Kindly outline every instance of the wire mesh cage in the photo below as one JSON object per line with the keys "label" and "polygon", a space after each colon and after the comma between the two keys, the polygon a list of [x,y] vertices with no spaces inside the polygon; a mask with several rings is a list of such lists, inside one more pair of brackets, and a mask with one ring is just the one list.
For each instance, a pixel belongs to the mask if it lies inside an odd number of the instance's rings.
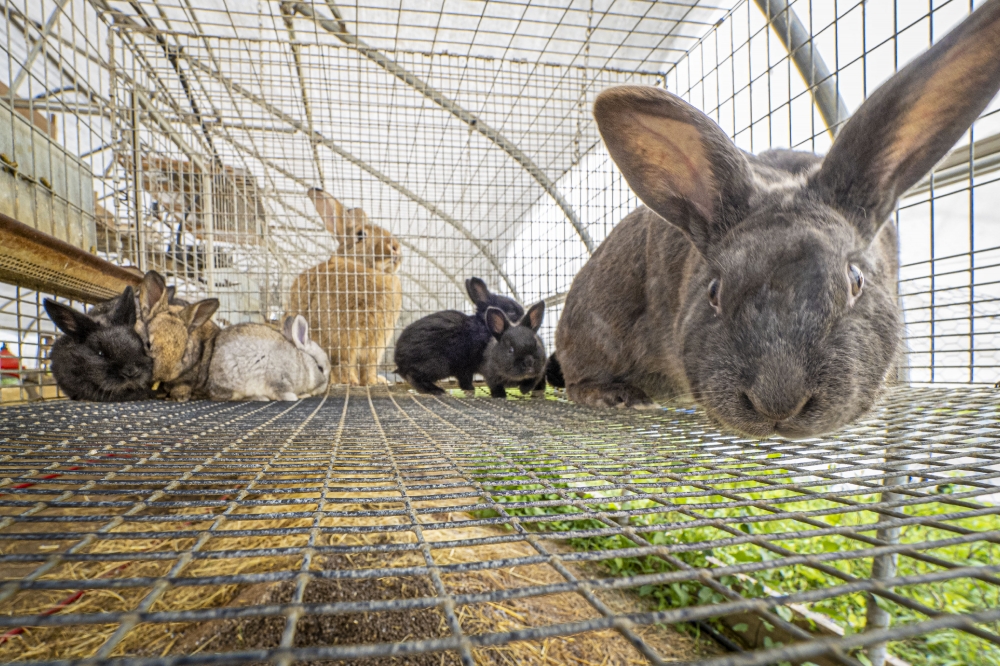
{"label": "wire mesh cage", "polygon": [[846,119],[873,90],[982,3],[969,1],[828,0],[488,2],[241,2],[170,0],[5,0],[0,100],[0,232],[6,233],[0,259],[0,404],[59,398],[47,358],[57,331],[40,307],[44,295],[81,307],[117,294],[149,269],[163,273],[183,299],[218,298],[218,323],[274,322],[301,311],[340,372],[326,397],[289,404],[144,403],[113,405],[56,402],[4,407],[0,419],[0,659],[22,663],[462,663],[991,664],[1000,661],[997,393],[989,386],[1000,379],[1000,220],[996,208],[1000,116],[996,99],[934,172],[906,194],[896,209],[908,361],[895,388],[865,420],[822,440],[753,442],[727,434],[686,406],[638,413],[591,412],[550,392],[546,401],[425,398],[394,385],[393,342],[406,325],[436,310],[468,309],[465,280],[473,276],[525,304],[547,302],[542,336],[549,350],[571,280],[620,219],[640,205],[603,147],[590,112],[598,92],[620,83],[665,87],[706,112],[744,150],[790,147],[823,154]]}

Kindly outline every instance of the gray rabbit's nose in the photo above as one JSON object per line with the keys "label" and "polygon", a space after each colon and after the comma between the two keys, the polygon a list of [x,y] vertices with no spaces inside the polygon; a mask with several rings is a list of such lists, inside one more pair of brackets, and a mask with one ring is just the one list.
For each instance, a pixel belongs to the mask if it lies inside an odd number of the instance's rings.
{"label": "gray rabbit's nose", "polygon": [[753,391],[747,391],[742,394],[741,399],[745,406],[753,410],[765,420],[777,423],[791,419],[802,412],[804,406],[808,403],[812,396],[806,392],[798,393],[793,392],[765,393],[757,394]]}

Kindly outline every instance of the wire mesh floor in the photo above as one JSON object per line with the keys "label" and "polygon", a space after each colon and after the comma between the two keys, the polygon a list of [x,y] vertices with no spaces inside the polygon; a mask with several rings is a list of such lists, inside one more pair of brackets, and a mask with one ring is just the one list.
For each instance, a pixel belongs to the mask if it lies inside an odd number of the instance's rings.
{"label": "wire mesh floor", "polygon": [[[965,642],[979,663],[997,663],[1000,626],[1000,392],[988,389],[897,389],[871,418],[828,440],[755,442],[722,433],[694,410],[593,411],[559,400],[438,399],[380,387],[292,403],[47,403],[0,409],[0,661],[32,663],[108,662],[142,664],[351,661],[375,657],[387,663],[504,663],[502,647],[536,645],[552,638],[598,636],[595,645],[617,641],[636,663],[678,660],[708,664],[859,663],[888,640],[890,654],[933,654],[934,636]],[[650,627],[697,622],[759,648],[740,654],[707,651],[673,655]],[[551,612],[528,614],[523,603],[561,598]],[[833,618],[845,631],[820,631],[818,616]],[[483,622],[476,608],[502,614],[506,621]]]}

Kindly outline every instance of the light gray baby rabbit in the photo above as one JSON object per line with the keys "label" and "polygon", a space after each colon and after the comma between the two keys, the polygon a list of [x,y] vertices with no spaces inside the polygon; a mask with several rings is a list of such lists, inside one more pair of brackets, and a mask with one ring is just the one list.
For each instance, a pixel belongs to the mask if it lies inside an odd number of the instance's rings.
{"label": "light gray baby rabbit", "polygon": [[209,371],[209,394],[212,400],[226,401],[241,400],[278,400],[291,401],[319,394],[326,389],[330,375],[330,365],[327,354],[309,336],[308,322],[300,315],[285,318],[283,333],[270,325],[249,323],[241,324],[224,329],[217,336],[214,353]]}

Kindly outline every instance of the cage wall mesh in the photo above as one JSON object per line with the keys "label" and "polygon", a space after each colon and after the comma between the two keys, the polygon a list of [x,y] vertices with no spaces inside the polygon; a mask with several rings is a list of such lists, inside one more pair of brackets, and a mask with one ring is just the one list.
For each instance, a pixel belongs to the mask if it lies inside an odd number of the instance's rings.
{"label": "cage wall mesh", "polygon": [[[425,399],[395,388],[341,390],[296,405],[44,404],[4,408],[0,423],[0,659],[38,664],[117,659],[137,664],[389,660],[382,663],[804,663],[997,663],[998,649],[997,395],[987,388],[897,390],[870,419],[824,440],[749,442],[721,433],[691,410],[628,414],[590,412],[560,401]],[[468,308],[463,280],[474,275],[524,303],[547,300],[543,337],[549,346],[572,277],[618,221],[639,204],[604,151],[589,112],[597,92],[621,83],[665,86],[710,114],[743,149],[790,147],[825,153],[838,124],[895,70],[942,35],[979,3],[910,1],[600,2],[277,3],[170,0],[5,0],[0,98],[0,211],[117,265],[162,271],[186,299],[220,298],[219,322],[274,321],[287,311],[296,277],[329,258],[338,244],[306,195],[319,186],[343,204],[343,220],[366,218],[399,241],[402,301],[377,373],[392,382],[392,336],[425,313]],[[910,383],[990,384],[1000,379],[1000,220],[996,211],[999,115],[995,101],[934,174],[906,195],[898,210]],[[59,397],[46,365],[54,332],[35,289],[0,283],[0,337],[15,365],[1,367],[0,404]],[[806,83],[788,52],[790,7],[810,38],[828,73]],[[354,325],[328,309],[319,329]],[[833,111],[815,103],[820,90],[835,92]],[[722,654],[740,645],[762,651]]]}

